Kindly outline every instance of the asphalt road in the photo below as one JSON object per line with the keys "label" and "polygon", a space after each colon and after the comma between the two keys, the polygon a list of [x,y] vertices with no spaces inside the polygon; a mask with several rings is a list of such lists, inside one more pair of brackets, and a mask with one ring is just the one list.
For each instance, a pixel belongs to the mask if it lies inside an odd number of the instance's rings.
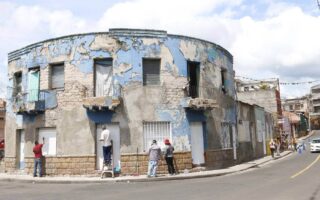
{"label": "asphalt road", "polygon": [[[55,199],[62,200],[66,199],[71,200],[90,200],[109,199],[116,200],[120,199],[159,200],[169,199],[182,200],[194,199],[237,200],[245,199],[250,200],[313,200],[320,199],[320,153],[312,153],[305,151],[300,154],[296,152],[291,155],[284,158],[272,161],[262,166],[244,172],[218,177],[204,178],[188,180],[151,182],[145,183],[114,183],[92,184],[40,184],[9,182],[0,182],[0,200],[40,200]],[[314,137],[320,137],[320,131],[313,136]]]}

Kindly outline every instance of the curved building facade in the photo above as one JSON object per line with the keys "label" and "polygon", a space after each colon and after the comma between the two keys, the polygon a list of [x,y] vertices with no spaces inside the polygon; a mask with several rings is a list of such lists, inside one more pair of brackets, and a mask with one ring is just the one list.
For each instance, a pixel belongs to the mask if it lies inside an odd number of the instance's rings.
{"label": "curved building facade", "polygon": [[[99,138],[102,126],[106,126],[111,132],[114,143],[114,165],[116,172],[124,174],[145,174],[147,170],[147,152],[152,140],[156,139],[162,147],[164,139],[170,139],[175,148],[175,154],[178,170],[191,169],[197,166],[203,166],[209,168],[218,168],[231,165],[235,158],[234,145],[236,118],[233,61],[232,55],[220,46],[210,42],[190,37],[169,34],[165,31],[126,29],[111,29],[107,32],[72,35],[43,41],[9,53],[8,58],[8,69],[9,83],[7,100],[6,135],[5,169],[10,173],[22,169],[26,173],[32,173],[33,165],[33,155],[32,148],[35,140],[41,141],[45,138],[44,154],[45,158],[45,174],[50,175],[58,175],[67,174],[74,175],[89,174],[96,175],[102,167],[102,153]],[[160,172],[166,172],[164,161],[159,168]]]}

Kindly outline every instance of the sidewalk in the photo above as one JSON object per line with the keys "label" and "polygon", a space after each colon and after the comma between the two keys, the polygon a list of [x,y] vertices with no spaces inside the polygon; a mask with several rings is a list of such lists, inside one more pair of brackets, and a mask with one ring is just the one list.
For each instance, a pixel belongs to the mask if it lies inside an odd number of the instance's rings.
{"label": "sidewalk", "polygon": [[122,176],[114,178],[105,178],[101,179],[100,177],[87,177],[83,176],[75,177],[68,176],[62,177],[43,177],[41,178],[37,177],[33,177],[30,175],[15,175],[3,173],[0,173],[0,181],[15,181],[19,182],[40,183],[95,183],[118,182],[151,182],[155,181],[178,180],[200,178],[219,176],[225,175],[247,170],[248,169],[256,167],[260,165],[268,162],[274,160],[284,157],[292,153],[291,151],[283,151],[279,157],[272,158],[271,156],[267,156],[259,159],[233,166],[228,168],[215,170],[195,172],[189,173],[182,173],[172,176],[166,175],[160,176],[156,178],[149,178],[145,175],[135,176]]}

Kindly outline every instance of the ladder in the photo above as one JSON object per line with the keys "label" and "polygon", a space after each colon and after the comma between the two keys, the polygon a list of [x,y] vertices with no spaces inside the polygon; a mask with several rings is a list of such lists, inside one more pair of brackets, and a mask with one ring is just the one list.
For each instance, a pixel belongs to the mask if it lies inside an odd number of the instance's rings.
{"label": "ladder", "polygon": [[113,151],[113,145],[112,143],[111,154],[111,161],[109,165],[104,162],[103,163],[101,174],[101,179],[103,179],[105,175],[106,174],[110,173],[113,179],[114,177],[114,166]]}

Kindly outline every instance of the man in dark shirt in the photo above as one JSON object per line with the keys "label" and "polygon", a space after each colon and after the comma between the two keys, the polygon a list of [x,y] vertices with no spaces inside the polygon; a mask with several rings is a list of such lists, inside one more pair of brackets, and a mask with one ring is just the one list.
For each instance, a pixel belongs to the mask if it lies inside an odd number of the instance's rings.
{"label": "man in dark shirt", "polygon": [[39,168],[39,177],[42,177],[42,148],[45,142],[44,136],[43,138],[43,144],[39,144],[39,142],[37,141],[35,141],[35,146],[33,147],[34,157],[34,171],[33,176],[36,177],[37,175],[37,168]]}

